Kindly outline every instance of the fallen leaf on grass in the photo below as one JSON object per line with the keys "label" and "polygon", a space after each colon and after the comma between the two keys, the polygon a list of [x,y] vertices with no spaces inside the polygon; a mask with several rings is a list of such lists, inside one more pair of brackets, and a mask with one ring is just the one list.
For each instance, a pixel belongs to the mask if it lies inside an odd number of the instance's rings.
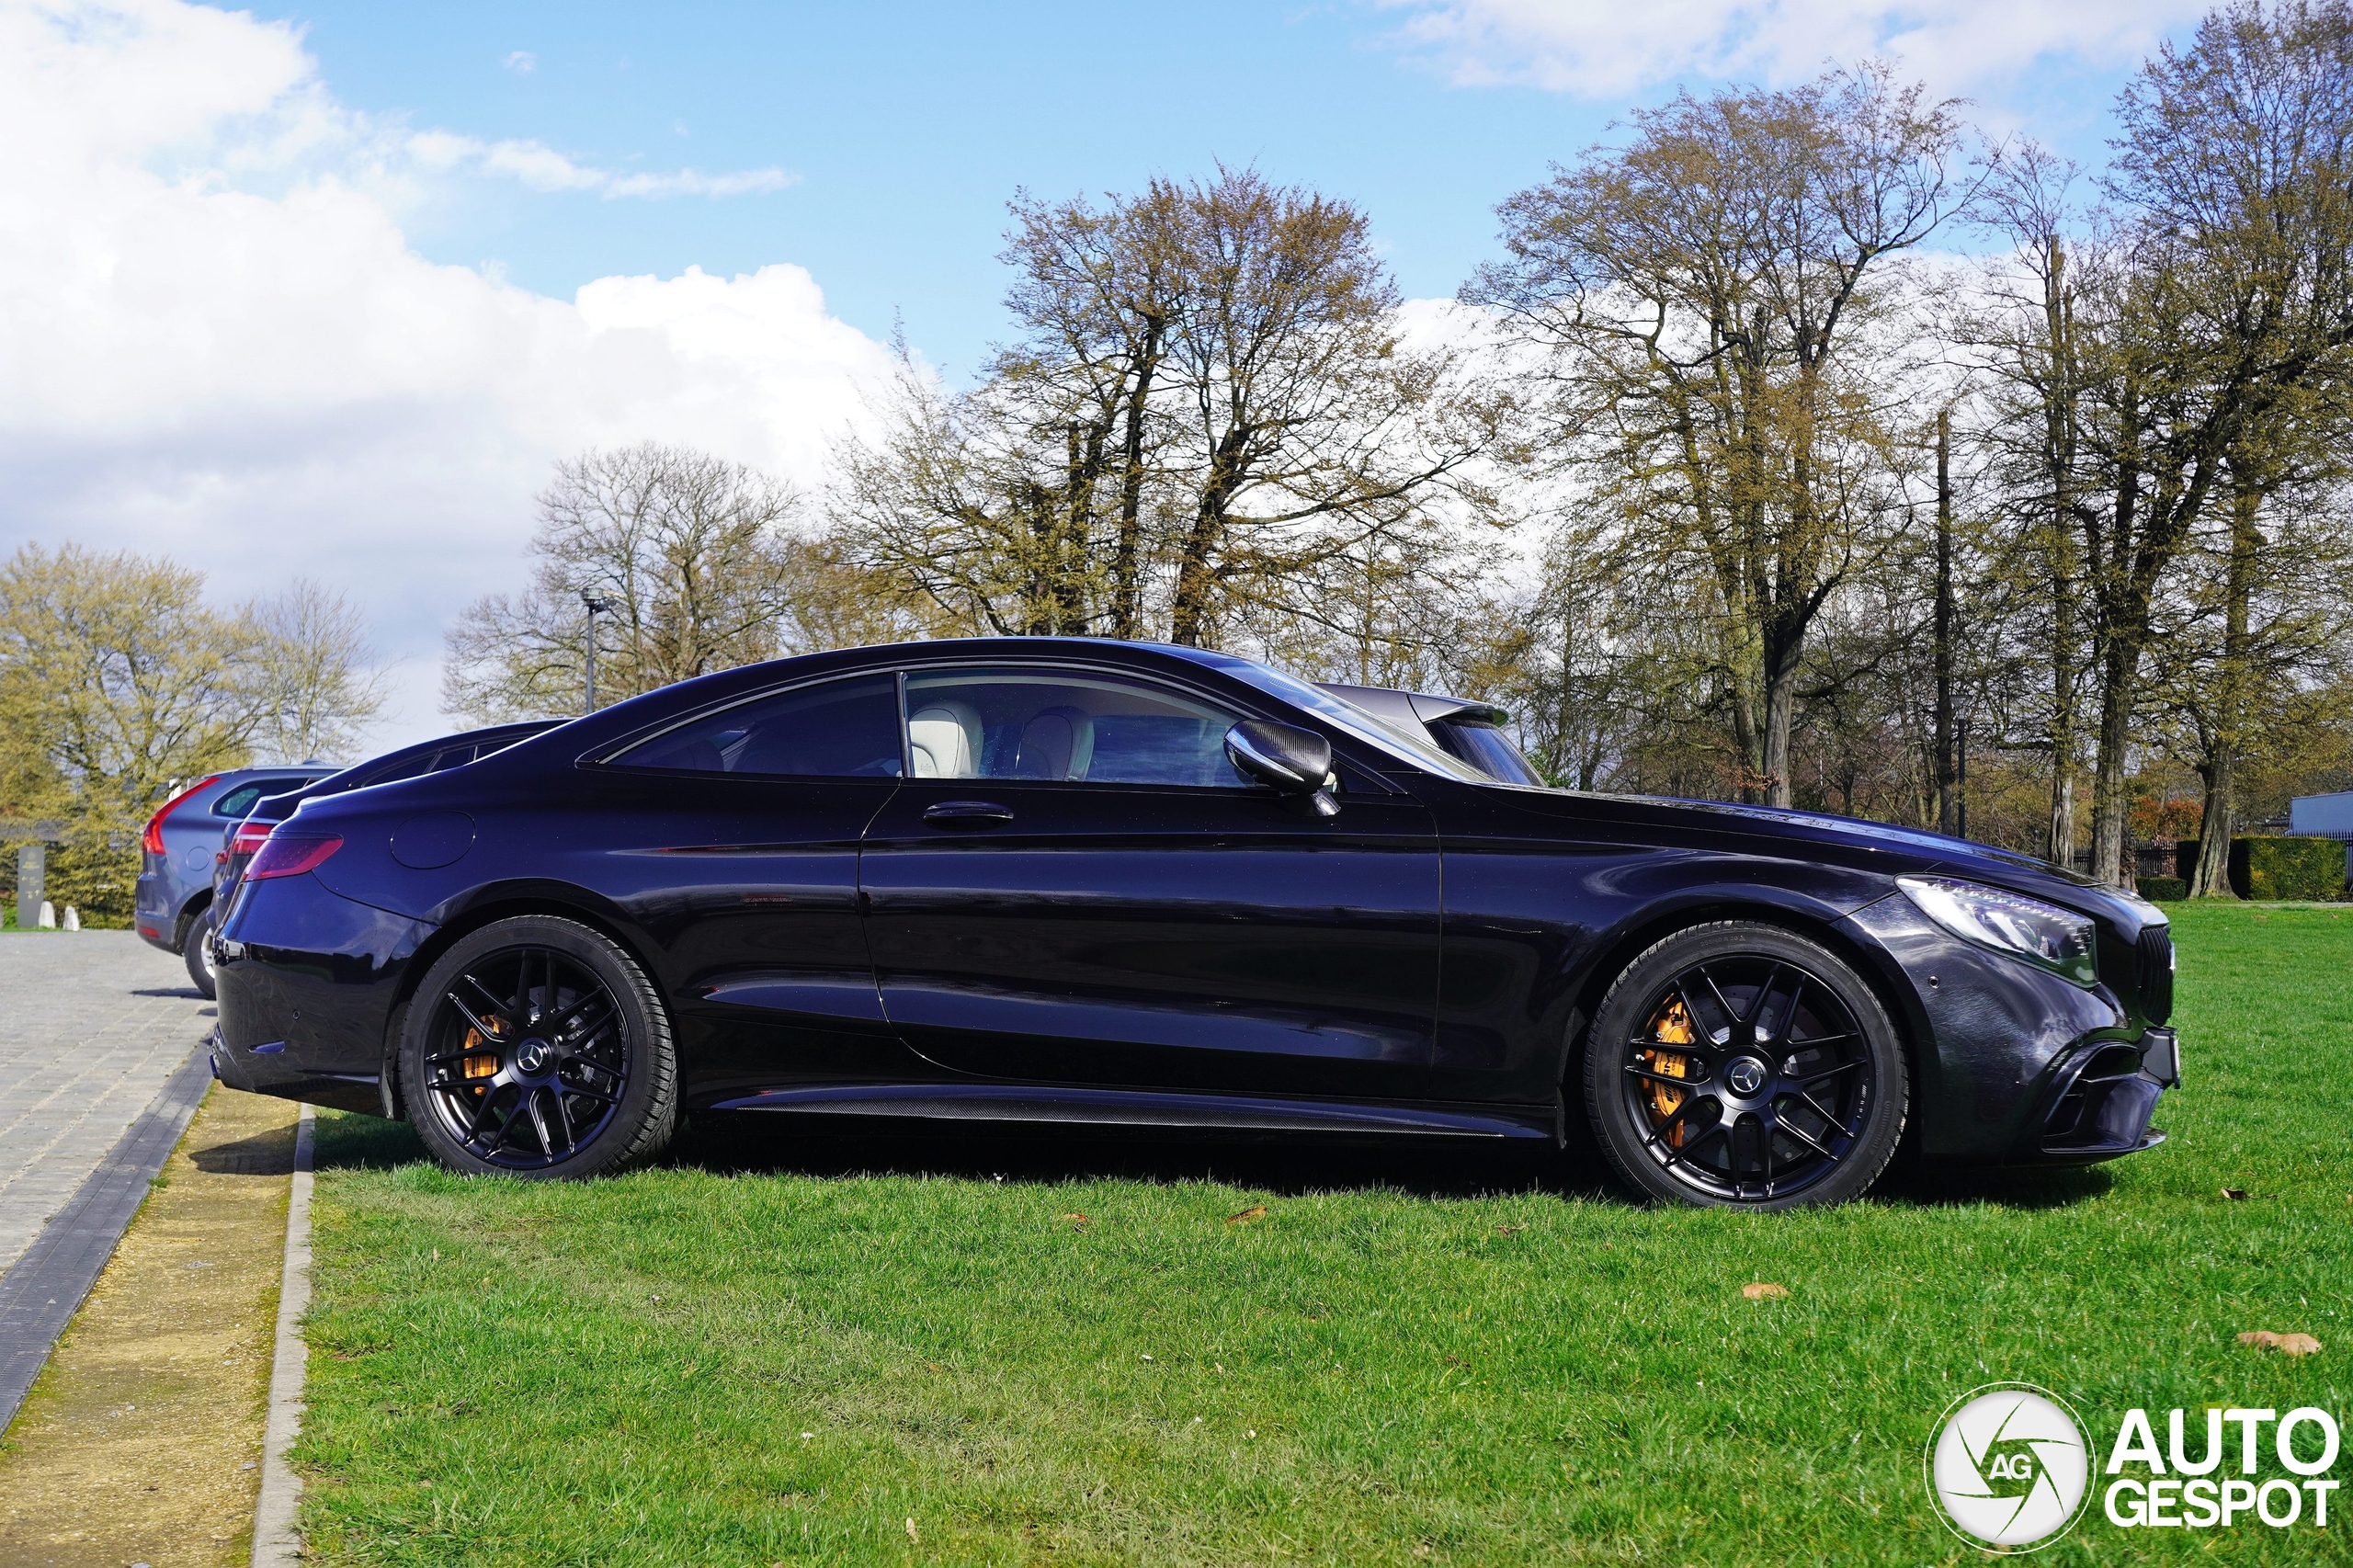
{"label": "fallen leaf on grass", "polygon": [[907,1517],[904,1521],[905,1531],[911,1541],[919,1543],[920,1538],[916,1523],[912,1517]]}
{"label": "fallen leaf on grass", "polygon": [[1266,1217],[1268,1211],[1266,1206],[1262,1204],[1252,1206],[1227,1217],[1226,1222],[1230,1224],[1252,1221]]}
{"label": "fallen leaf on grass", "polygon": [[1495,1228],[1498,1233],[1506,1236],[1523,1231],[1527,1228],[1525,1224],[1498,1224]]}
{"label": "fallen leaf on grass", "polygon": [[1790,1293],[1786,1286],[1771,1282],[1754,1282],[1744,1286],[1741,1290],[1745,1298],[1753,1301],[1787,1298]]}
{"label": "fallen leaf on grass", "polygon": [[1089,1216],[1082,1212],[1074,1211],[1063,1214],[1059,1217],[1062,1221],[1082,1227],[1090,1222]]}
{"label": "fallen leaf on grass", "polygon": [[2321,1343],[2308,1334],[2297,1333],[2280,1334],[2267,1330],[2243,1332],[2236,1336],[2240,1343],[2262,1348],[2275,1348],[2290,1357],[2300,1357],[2318,1353],[2322,1348]]}
{"label": "fallen leaf on grass", "polygon": [[2221,1189],[2222,1195],[2226,1200],[2234,1201],[2244,1201],[2247,1197],[2245,1190],[2229,1187],[2225,1187]]}

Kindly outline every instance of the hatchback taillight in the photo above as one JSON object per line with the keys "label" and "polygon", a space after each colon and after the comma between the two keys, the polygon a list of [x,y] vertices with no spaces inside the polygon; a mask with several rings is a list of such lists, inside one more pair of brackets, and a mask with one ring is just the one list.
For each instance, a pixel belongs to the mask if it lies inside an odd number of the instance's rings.
{"label": "hatchback taillight", "polygon": [[162,836],[163,824],[172,812],[195,794],[218,781],[222,775],[211,775],[203,778],[174,796],[161,806],[149,820],[142,835],[142,847],[147,852],[160,855],[165,853],[166,847]]}
{"label": "hatchback taillight", "polygon": [[262,843],[243,875],[247,882],[299,875],[313,870],[340,848],[344,841],[338,836],[311,837],[273,837]]}
{"label": "hatchback taillight", "polygon": [[234,831],[228,853],[232,856],[251,856],[256,853],[277,825],[273,823],[249,821],[239,824]]}

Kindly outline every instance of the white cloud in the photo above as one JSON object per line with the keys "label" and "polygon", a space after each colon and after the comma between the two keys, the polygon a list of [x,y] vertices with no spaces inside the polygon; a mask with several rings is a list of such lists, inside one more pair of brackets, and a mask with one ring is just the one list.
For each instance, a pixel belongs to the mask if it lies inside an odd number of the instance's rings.
{"label": "white cloud", "polygon": [[[207,570],[221,600],[272,592],[301,574],[350,593],[402,666],[403,711],[381,739],[432,733],[439,636],[449,616],[478,594],[519,584],[534,495],[554,459],[589,446],[655,438],[691,443],[808,484],[889,358],[886,348],[826,313],[819,287],[801,267],[778,264],[741,277],[602,278],[567,301],[533,294],[474,269],[429,264],[407,247],[392,202],[414,196],[410,169],[479,169],[546,188],[643,195],[719,189],[729,176],[609,176],[532,143],[377,134],[324,92],[291,28],[165,0],[122,0],[108,7],[0,2],[0,553],[29,540],[162,552]],[[620,177],[675,184],[618,193]]]}
{"label": "white cloud", "polygon": [[1648,85],[1690,75],[1785,83],[1813,75],[1825,65],[1878,54],[1897,60],[1947,91],[1966,91],[2052,56],[2108,66],[2130,62],[2148,52],[2169,27],[2203,14],[2207,0],[1374,0],[1383,9],[1404,13],[1399,40],[1462,85],[1518,83],[1603,99],[1620,98]]}
{"label": "white cloud", "polygon": [[608,198],[692,196],[722,197],[773,192],[796,183],[798,176],[775,167],[710,176],[689,168],[669,173],[624,175],[580,165],[535,140],[503,140],[495,142],[442,131],[426,131],[408,136],[404,149],[423,166],[438,171],[464,172],[514,179],[532,189],[543,191],[588,190]]}
{"label": "white cloud", "polygon": [[529,74],[536,70],[537,62],[535,54],[527,51],[516,51],[506,56],[503,63],[507,69],[519,74]]}

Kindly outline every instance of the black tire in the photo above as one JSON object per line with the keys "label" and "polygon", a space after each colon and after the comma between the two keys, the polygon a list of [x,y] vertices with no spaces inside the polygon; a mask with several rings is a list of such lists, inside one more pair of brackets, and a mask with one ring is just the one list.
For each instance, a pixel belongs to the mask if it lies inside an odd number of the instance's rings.
{"label": "black tire", "polygon": [[526,915],[498,921],[461,938],[431,967],[406,1010],[398,1062],[404,1103],[428,1152],[445,1167],[461,1174],[501,1173],[531,1178],[583,1178],[609,1174],[653,1158],[670,1142],[677,1122],[677,1072],[669,1019],[649,976],[625,949],[585,925],[553,915]]}
{"label": "black tire", "polygon": [[210,904],[192,918],[182,946],[182,956],[192,983],[207,1000],[216,999],[216,985],[210,943],[213,927],[214,910]]}
{"label": "black tire", "polygon": [[1737,920],[1688,928],[1663,939],[1636,957],[1609,986],[1585,1045],[1585,1100],[1598,1143],[1625,1184],[1645,1199],[1688,1205],[1774,1210],[1843,1202],[1860,1195],[1885,1170],[1904,1131],[1909,1097],[1907,1063],[1895,1028],[1878,997],[1847,963],[1825,947],[1781,927]]}

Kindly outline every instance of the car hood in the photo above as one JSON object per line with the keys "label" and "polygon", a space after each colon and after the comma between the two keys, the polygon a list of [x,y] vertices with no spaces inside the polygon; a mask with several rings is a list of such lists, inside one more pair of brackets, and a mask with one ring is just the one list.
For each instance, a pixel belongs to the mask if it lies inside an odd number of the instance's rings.
{"label": "car hood", "polygon": [[1983,882],[2050,902],[2107,922],[2130,939],[2143,926],[2165,923],[2164,913],[2133,893],[2095,882],[2033,857],[1951,835],[1822,812],[1672,798],[1544,790],[1545,795],[1573,795],[1603,812],[1631,812],[1653,820],[1682,818],[1697,830],[1756,837],[1758,851],[1784,856],[1815,845],[1831,858],[1892,875],[1932,873]]}
{"label": "car hood", "polygon": [[2166,923],[2166,916],[2153,904],[2124,890],[2093,881],[2047,861],[2018,852],[1939,833],[1813,811],[1678,800],[1660,802],[1684,809],[1805,830],[1807,835],[1919,857],[1919,869],[1981,881],[2042,899],[2109,921],[2131,934],[2145,925]]}

